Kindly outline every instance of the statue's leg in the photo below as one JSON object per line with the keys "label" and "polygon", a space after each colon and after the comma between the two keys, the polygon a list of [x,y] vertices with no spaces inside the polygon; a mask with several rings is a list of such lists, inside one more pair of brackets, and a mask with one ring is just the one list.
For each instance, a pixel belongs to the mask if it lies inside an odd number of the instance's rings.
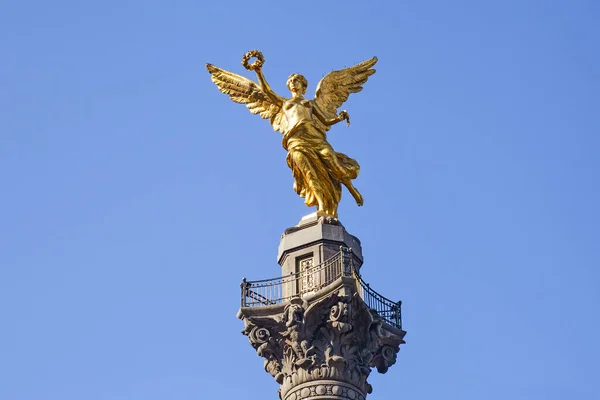
{"label": "statue's leg", "polygon": [[[344,167],[340,162],[338,159],[337,154],[333,149],[331,146],[327,146],[322,149],[321,149],[320,153],[326,163],[330,163],[331,167],[338,171],[344,171]],[[335,174],[335,172],[331,171],[332,172]]]}
{"label": "statue's leg", "polygon": [[364,202],[362,195],[359,192],[353,185],[350,179],[343,181],[343,183],[347,188],[356,201],[356,202],[358,206],[362,206]]}
{"label": "statue's leg", "polygon": [[315,195],[317,202],[317,215],[321,216],[322,215],[327,215],[327,213],[325,209],[323,196],[320,193],[316,192],[315,191]]}

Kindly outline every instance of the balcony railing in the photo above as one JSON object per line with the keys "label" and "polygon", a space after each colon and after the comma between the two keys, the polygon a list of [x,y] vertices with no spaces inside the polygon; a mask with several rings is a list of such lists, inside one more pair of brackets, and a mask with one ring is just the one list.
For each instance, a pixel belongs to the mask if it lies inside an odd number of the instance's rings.
{"label": "balcony railing", "polygon": [[341,277],[353,277],[357,285],[357,290],[367,306],[389,324],[398,328],[402,329],[401,307],[402,301],[394,302],[377,293],[362,279],[353,266],[352,249],[341,247],[340,252],[322,263],[311,267],[305,270],[282,277],[256,281],[249,281],[243,280],[241,286],[241,307],[249,307],[268,306],[281,304],[293,298],[317,291],[333,283]]}

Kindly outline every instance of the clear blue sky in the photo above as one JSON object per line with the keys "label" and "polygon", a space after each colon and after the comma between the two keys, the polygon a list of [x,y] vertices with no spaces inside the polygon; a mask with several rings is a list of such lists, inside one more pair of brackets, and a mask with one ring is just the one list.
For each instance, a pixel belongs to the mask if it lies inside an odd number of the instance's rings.
{"label": "clear blue sky", "polygon": [[286,96],[285,80],[291,72],[302,72],[309,79],[309,95],[325,73],[378,55],[377,73],[346,104],[353,126],[337,125],[328,135],[336,149],[357,158],[363,169],[355,184],[365,196],[365,207],[357,208],[346,191],[339,214],[346,228],[364,242],[363,277],[385,296],[403,300],[407,343],[387,375],[371,374],[372,400],[503,399],[600,399],[600,271],[600,158],[600,3],[596,1],[307,1],[303,3],[254,1],[19,1],[0,4],[0,334],[0,400],[94,400],[233,399],[244,393],[247,400],[277,399],[277,386],[241,333],[242,323],[237,318],[240,278],[261,279],[279,275],[276,254],[280,234],[310,211],[293,191],[279,132],[217,91],[203,65],[207,62],[250,77],[239,62],[246,50],[260,48],[266,57],[265,74],[275,90]]}

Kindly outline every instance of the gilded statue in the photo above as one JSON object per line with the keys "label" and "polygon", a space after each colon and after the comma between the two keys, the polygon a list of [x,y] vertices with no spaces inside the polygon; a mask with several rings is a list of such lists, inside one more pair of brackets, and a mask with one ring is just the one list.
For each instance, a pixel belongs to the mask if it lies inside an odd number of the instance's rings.
{"label": "gilded statue", "polygon": [[[291,93],[291,98],[284,98],[275,93],[268,84],[262,72],[264,58],[261,52],[254,50],[243,55],[242,64],[246,69],[255,71],[259,83],[209,64],[206,65],[212,80],[222,92],[228,95],[235,102],[243,104],[254,114],[258,114],[265,119],[269,119],[273,129],[283,134],[282,144],[287,153],[287,163],[291,170],[294,180],[294,191],[305,199],[305,204],[310,207],[317,206],[317,215],[337,218],[337,210],[342,194],[342,185],[346,186],[358,205],[363,206],[363,197],[353,185],[352,180],[357,178],[360,168],[358,163],[347,155],[335,151],[327,140],[326,133],[331,126],[345,120],[349,127],[350,119],[347,110],[337,111],[351,94],[362,90],[362,86],[375,71],[373,67],[377,61],[376,57],[350,67],[328,73],[318,84],[314,101],[304,98],[308,84],[306,78],[298,73],[290,75],[286,84]],[[257,58],[253,63],[248,63],[251,58]]]}

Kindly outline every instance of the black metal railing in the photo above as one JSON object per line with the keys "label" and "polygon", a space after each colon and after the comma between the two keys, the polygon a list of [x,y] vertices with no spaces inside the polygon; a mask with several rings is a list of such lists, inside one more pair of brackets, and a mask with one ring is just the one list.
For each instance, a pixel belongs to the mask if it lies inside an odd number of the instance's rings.
{"label": "black metal railing", "polygon": [[318,290],[332,283],[341,276],[345,274],[351,274],[351,268],[348,257],[344,255],[344,250],[322,263],[311,267],[305,270],[282,277],[256,281],[247,281],[244,279],[241,285],[242,293],[242,307],[252,307],[279,304],[294,297]]}
{"label": "black metal railing", "polygon": [[360,295],[367,306],[374,311],[389,324],[401,329],[402,327],[401,307],[402,301],[394,302],[386,298],[375,291],[360,277],[358,277],[358,281],[361,287]]}
{"label": "black metal railing", "polygon": [[341,246],[340,252],[322,263],[284,277],[255,281],[248,281],[244,278],[241,284],[241,307],[248,307],[267,306],[281,304],[291,299],[308,293],[315,292],[331,284],[342,276],[353,277],[357,284],[357,288],[366,305],[392,326],[402,328],[401,311],[401,302],[394,302],[382,296],[370,288],[369,284],[365,283],[353,266],[352,250]]}

